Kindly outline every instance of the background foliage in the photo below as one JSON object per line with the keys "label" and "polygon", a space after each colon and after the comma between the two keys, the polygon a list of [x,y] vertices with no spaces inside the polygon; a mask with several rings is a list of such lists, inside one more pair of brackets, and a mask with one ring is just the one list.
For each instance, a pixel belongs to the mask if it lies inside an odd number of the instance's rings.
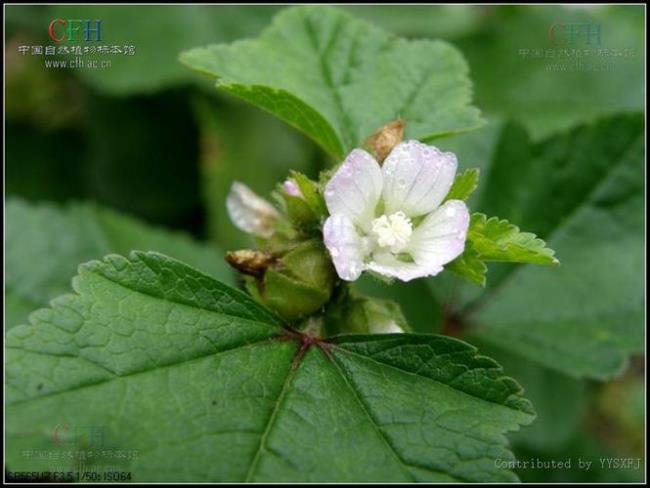
{"label": "background foliage", "polygon": [[[642,470],[602,468],[601,457],[643,457],[644,436],[643,277],[644,212],[643,121],[644,95],[643,7],[426,7],[356,6],[343,9],[408,39],[426,38],[447,40],[463,53],[473,82],[474,102],[487,122],[481,129],[436,140],[434,144],[458,153],[461,168],[481,167],[481,181],[469,204],[473,209],[516,222],[546,240],[555,249],[563,265],[555,270],[503,264],[490,265],[487,288],[462,283],[448,272],[443,278],[388,286],[366,277],[357,285],[366,292],[398,301],[416,332],[440,332],[465,338],[498,362],[523,385],[539,416],[535,422],[510,436],[517,458],[573,459],[572,469],[523,469],[516,472],[523,481],[633,481],[642,479]],[[235,279],[221,262],[222,250],[245,246],[248,239],[228,221],[224,205],[225,194],[233,178],[244,182],[264,195],[293,168],[313,177],[336,162],[319,145],[275,117],[213,87],[212,80],[198,76],[178,62],[179,53],[193,47],[256,36],[281,7],[198,7],[10,6],[6,8],[6,193],[11,199],[6,212],[6,329],[23,322],[28,312],[66,291],[79,263],[114,252],[153,246],[233,284]],[[47,44],[47,23],[54,17],[100,18],[110,39],[136,46],[137,56],[119,58],[109,70],[44,71],[41,57],[18,55],[18,45]],[[603,48],[633,49],[634,56],[607,58],[604,69],[563,71],[548,68],[558,59],[523,57],[522,50],[549,49],[548,29],[555,23],[600,25]],[[333,155],[348,143],[345,129],[337,129],[343,139],[329,146]],[[460,125],[477,126],[476,114],[459,114]],[[594,461],[590,470],[577,468],[577,458]]]}

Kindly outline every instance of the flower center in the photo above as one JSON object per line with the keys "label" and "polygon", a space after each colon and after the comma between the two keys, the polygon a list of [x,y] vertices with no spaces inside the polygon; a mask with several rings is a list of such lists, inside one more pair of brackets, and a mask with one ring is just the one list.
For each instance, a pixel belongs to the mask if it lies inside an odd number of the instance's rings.
{"label": "flower center", "polygon": [[381,247],[390,247],[391,252],[400,252],[409,242],[412,231],[412,222],[403,212],[399,211],[388,216],[384,215],[373,220],[371,224],[371,231],[376,239],[377,244]]}

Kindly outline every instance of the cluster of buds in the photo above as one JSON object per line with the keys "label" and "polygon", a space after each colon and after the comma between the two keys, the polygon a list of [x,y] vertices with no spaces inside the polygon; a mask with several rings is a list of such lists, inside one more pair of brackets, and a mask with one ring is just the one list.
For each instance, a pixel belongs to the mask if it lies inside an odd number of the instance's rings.
{"label": "cluster of buds", "polygon": [[362,332],[402,332],[407,326],[396,304],[360,296],[346,288],[345,283],[356,281],[363,272],[403,281],[435,275],[443,271],[443,266],[463,253],[469,221],[469,212],[464,202],[446,198],[455,178],[457,164],[456,155],[413,140],[401,142],[405,127],[402,121],[395,121],[374,133],[366,142],[365,149],[354,149],[322,185],[295,171],[275,192],[280,210],[241,183],[235,182],[227,199],[227,207],[234,225],[258,238],[259,249],[234,251],[227,254],[227,262],[244,274],[247,287],[253,296],[288,320],[298,323],[322,310],[326,322],[324,326],[328,333]]}
{"label": "cluster of buds", "polygon": [[296,323],[318,311],[330,300],[336,281],[336,274],[327,250],[323,243],[320,231],[326,211],[323,199],[317,184],[300,173],[294,172],[277,190],[274,195],[278,201],[280,210],[241,183],[235,181],[227,198],[227,208],[232,221],[239,228],[256,237],[259,248],[227,252],[226,258],[228,263],[243,274],[246,285],[251,295],[286,319]]}

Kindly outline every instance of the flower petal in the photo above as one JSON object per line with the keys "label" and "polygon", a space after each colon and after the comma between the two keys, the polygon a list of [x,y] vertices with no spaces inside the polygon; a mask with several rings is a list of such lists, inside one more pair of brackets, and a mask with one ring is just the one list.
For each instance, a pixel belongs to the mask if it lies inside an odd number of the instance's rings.
{"label": "flower petal", "polygon": [[283,182],[282,186],[284,191],[289,195],[297,197],[303,197],[302,193],[299,187],[296,183],[292,178],[288,178]]}
{"label": "flower petal", "polygon": [[280,215],[276,209],[267,201],[256,194],[247,186],[239,182],[234,182],[228,195],[226,201],[226,206],[230,217],[235,226],[244,231],[265,238],[270,238],[274,231],[274,226]]}
{"label": "flower petal", "polygon": [[364,269],[364,259],[365,255],[363,243],[352,222],[346,215],[336,214],[329,217],[324,223],[323,232],[324,242],[329,251],[338,275],[342,279],[348,281],[353,281],[357,279]]}
{"label": "flower petal", "polygon": [[430,267],[441,267],[463,253],[470,218],[468,208],[462,200],[449,200],[435,211],[427,216],[413,232],[409,243],[405,251],[411,255],[416,263]]}
{"label": "flower petal", "polygon": [[362,149],[354,149],[348,156],[325,187],[325,199],[330,215],[340,214],[345,215],[355,224],[363,228],[368,227],[374,215],[374,211],[380,197],[382,189],[382,174],[379,165],[371,155]]}
{"label": "flower petal", "polygon": [[444,269],[441,266],[424,264],[425,265],[415,262],[405,262],[397,259],[394,255],[389,252],[373,253],[373,260],[366,265],[367,269],[388,277],[395,278],[406,282],[416,278],[435,275]]}
{"label": "flower petal", "polygon": [[449,191],[453,183],[457,167],[457,159],[453,153],[441,151],[436,147],[423,144],[415,140],[411,140],[399,144],[394,148],[384,162],[382,169],[384,177],[383,194],[385,205],[385,213],[390,214],[402,210],[409,218],[426,214],[438,207]]}

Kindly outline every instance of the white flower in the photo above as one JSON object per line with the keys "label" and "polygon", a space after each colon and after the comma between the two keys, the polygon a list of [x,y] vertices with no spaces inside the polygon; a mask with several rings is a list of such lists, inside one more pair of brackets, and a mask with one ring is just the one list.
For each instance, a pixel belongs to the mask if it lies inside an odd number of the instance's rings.
{"label": "white flower", "polygon": [[365,269],[405,281],[438,274],[446,263],[450,262],[463,252],[469,221],[469,213],[464,201],[450,200],[441,205],[453,183],[457,167],[457,160],[454,154],[411,140],[396,145],[380,167],[371,155],[360,149],[353,150],[327,184],[325,190],[325,199],[330,215],[323,227],[324,239],[339,277],[348,281],[355,281]]}
{"label": "white flower", "polygon": [[274,227],[277,221],[280,216],[278,211],[267,201],[256,194],[247,186],[239,182],[234,182],[228,195],[226,201],[227,210],[232,221],[237,227],[246,232],[265,238],[271,237],[274,231]]}

